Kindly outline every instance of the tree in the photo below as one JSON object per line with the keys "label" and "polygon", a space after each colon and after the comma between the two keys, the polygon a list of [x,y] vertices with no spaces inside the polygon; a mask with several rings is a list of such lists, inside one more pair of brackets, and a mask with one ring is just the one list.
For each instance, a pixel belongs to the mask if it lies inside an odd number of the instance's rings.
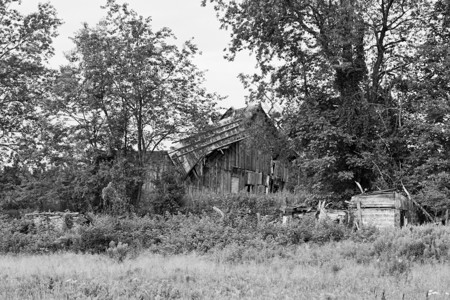
{"label": "tree", "polygon": [[405,184],[409,186],[412,193],[417,194],[420,201],[424,206],[431,208],[434,214],[444,214],[450,205],[448,200],[450,195],[450,141],[449,137],[450,127],[450,75],[449,71],[450,63],[449,57],[450,33],[450,3],[446,1],[435,1],[433,6],[428,15],[428,29],[418,50],[418,55],[411,72],[398,84],[401,98],[404,99],[404,134],[407,138],[407,142],[410,154],[403,167],[403,176]]}
{"label": "tree", "polygon": [[[5,162],[10,154],[17,155],[22,151],[33,147],[29,145],[39,142],[40,129],[48,125],[43,106],[48,96],[49,88],[53,73],[45,67],[45,62],[53,53],[52,38],[56,36],[56,29],[62,23],[56,16],[54,8],[49,4],[39,4],[38,11],[24,16],[12,7],[20,1],[14,0],[1,0],[0,5],[0,132],[0,161]],[[22,160],[33,158],[27,156],[31,154],[22,155]]]}
{"label": "tree", "polygon": [[[138,205],[141,197],[140,192],[136,197],[135,190],[139,191],[143,181],[146,154],[155,150],[167,141],[207,126],[210,117],[215,113],[214,108],[219,97],[206,91],[202,84],[204,80],[203,73],[195,65],[192,60],[198,53],[197,47],[190,41],[186,42],[180,47],[174,44],[175,38],[169,29],[154,30],[151,25],[151,18],[144,18],[129,8],[127,4],[121,5],[111,0],[103,7],[107,15],[94,28],[86,25],[74,36],[75,49],[67,55],[70,64],[62,68],[54,89],[58,100],[53,103],[54,113],[67,120],[65,127],[68,138],[74,149],[78,149],[78,155],[88,159],[92,164],[99,165],[106,160],[112,159],[111,172],[116,168],[124,171],[121,183],[113,182],[119,195],[125,195],[127,204]],[[126,163],[131,169],[126,170],[120,167]],[[93,167],[92,172],[98,172],[99,167]],[[109,174],[106,178],[114,178],[113,174]],[[129,161],[123,164],[125,157]]]}
{"label": "tree", "polygon": [[[162,142],[194,127],[204,125],[212,113],[217,96],[209,93],[202,87],[203,73],[193,64],[192,59],[198,50],[191,42],[185,42],[181,49],[169,42],[175,38],[167,27],[157,31],[153,30],[150,18],[144,18],[128,8],[127,4],[121,5],[109,0],[105,8],[108,15],[94,28],[85,25],[73,39],[76,47],[68,57],[72,64],[62,69],[60,93],[64,98],[61,109],[65,115],[76,121],[79,129],[83,131],[91,147],[96,150],[107,150],[111,153],[133,149],[137,151],[138,159],[142,162],[146,152],[155,150]],[[107,136],[106,140],[102,140],[102,136]]]}
{"label": "tree", "polygon": [[402,164],[408,154],[406,139],[402,136],[403,124],[402,103],[398,97],[400,82],[405,73],[410,70],[417,55],[416,49],[426,25],[423,21],[430,8],[426,1],[400,1],[390,0],[368,1],[353,0],[325,1],[272,0],[240,1],[210,0],[214,5],[224,28],[231,29],[231,41],[228,51],[230,60],[241,50],[248,49],[256,54],[261,71],[261,76],[253,76],[254,84],[260,84],[256,94],[271,93],[287,107],[284,126],[291,138],[293,148],[302,154],[299,165],[306,186],[318,193],[332,194],[334,198],[354,193],[356,187],[353,181],[360,181],[365,188],[377,188],[391,187],[400,183]]}

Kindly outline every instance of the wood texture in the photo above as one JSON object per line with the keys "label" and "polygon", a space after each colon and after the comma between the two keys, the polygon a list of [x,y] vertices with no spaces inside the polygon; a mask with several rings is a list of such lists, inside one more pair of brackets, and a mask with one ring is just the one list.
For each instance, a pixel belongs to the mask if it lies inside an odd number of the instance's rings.
{"label": "wood texture", "polygon": [[[274,161],[271,156],[247,141],[252,132],[248,130],[248,122],[255,122],[269,118],[260,105],[256,105],[241,109],[229,109],[215,126],[209,130],[178,141],[169,153],[171,159],[184,173],[187,184],[203,189],[223,193],[227,193],[246,190],[255,193],[268,190],[283,189],[289,175],[289,171],[286,164],[279,161]],[[274,126],[270,122],[262,123],[268,126]]]}
{"label": "wood texture", "polygon": [[364,226],[371,226],[369,225],[375,226],[379,228],[392,228],[397,227],[396,220],[395,216],[396,216],[396,209],[361,209],[361,218],[362,220],[361,225]]}

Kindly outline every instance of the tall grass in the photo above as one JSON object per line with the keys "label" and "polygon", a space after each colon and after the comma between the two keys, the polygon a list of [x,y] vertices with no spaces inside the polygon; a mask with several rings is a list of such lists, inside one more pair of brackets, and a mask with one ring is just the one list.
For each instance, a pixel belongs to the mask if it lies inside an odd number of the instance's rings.
{"label": "tall grass", "polygon": [[382,276],[375,260],[365,264],[358,264],[352,259],[342,258],[339,253],[342,249],[342,242],[318,246],[301,245],[290,257],[279,257],[268,259],[263,262],[253,262],[233,264],[220,261],[208,256],[187,255],[165,256],[143,253],[134,259],[119,263],[112,261],[103,255],[57,254],[38,256],[0,256],[0,299],[281,299],[384,299],[405,299],[450,299],[447,294],[450,290],[450,273],[446,264],[413,264],[408,275],[394,276]]}

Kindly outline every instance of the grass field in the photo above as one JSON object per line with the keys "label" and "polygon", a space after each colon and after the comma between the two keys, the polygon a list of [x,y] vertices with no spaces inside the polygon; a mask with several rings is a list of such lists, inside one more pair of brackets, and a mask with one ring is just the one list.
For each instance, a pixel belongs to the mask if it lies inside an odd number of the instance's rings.
{"label": "grass field", "polygon": [[286,226],[264,220],[259,223],[255,217],[236,212],[221,220],[214,214],[182,214],[159,217],[135,217],[126,219],[102,215],[95,216],[91,225],[73,229],[35,228],[23,220],[10,221],[0,218],[0,287],[0,300],[7,299],[361,299],[390,300],[417,299],[421,300],[450,299],[450,226],[411,226],[400,229],[379,230],[373,227],[363,228],[357,231],[343,225],[325,221],[319,223],[313,218],[301,219]]}
{"label": "grass field", "polygon": [[405,269],[387,274],[382,271],[387,268],[380,265],[380,261],[370,261],[358,264],[355,259],[344,259],[338,253],[345,247],[345,243],[330,243],[323,246],[302,245],[285,257],[280,257],[246,263],[230,263],[225,261],[226,253],[220,251],[206,256],[188,255],[166,256],[144,253],[120,263],[103,255],[88,255],[64,253],[60,254],[38,255],[0,256],[0,299],[387,299],[450,299],[450,265],[441,263],[408,264]]}

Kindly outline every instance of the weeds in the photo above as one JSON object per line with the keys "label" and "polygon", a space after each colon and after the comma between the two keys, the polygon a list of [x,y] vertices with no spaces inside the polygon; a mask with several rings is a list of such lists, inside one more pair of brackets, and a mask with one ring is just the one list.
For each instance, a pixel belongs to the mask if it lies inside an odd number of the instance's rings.
{"label": "weeds", "polygon": [[[0,299],[231,299],[318,299],[328,296],[332,299],[384,299],[411,299],[425,300],[425,294],[431,299],[449,299],[446,295],[450,281],[448,266],[441,264],[426,264],[410,263],[408,280],[399,280],[390,275],[379,276],[379,268],[375,260],[364,266],[355,264],[352,260],[342,258],[335,250],[338,243],[329,243],[322,245],[300,245],[297,252],[294,247],[286,250],[293,255],[286,257],[275,256],[271,258],[267,257],[261,262],[252,261],[232,263],[207,259],[211,256],[181,255],[167,256],[145,253],[133,259],[127,259],[120,263],[112,261],[105,256],[84,254],[54,254],[42,256],[0,256]],[[314,257],[320,264],[301,263]],[[401,266],[396,266],[392,274],[398,271]],[[243,249],[239,247],[241,254],[245,255]],[[400,278],[405,278],[405,273],[401,273]],[[220,254],[220,250],[216,249],[216,254]]]}
{"label": "weeds", "polygon": [[111,241],[109,245],[109,247],[106,251],[107,255],[112,259],[116,260],[118,263],[123,262],[126,257],[127,257],[129,253],[129,249],[128,244],[120,242],[116,245],[115,241]]}
{"label": "weeds", "polygon": [[359,265],[367,266],[372,265],[380,276],[410,278],[414,264],[450,263],[450,227],[436,226],[419,226],[380,232],[377,228],[370,227],[357,231],[328,221],[317,223],[313,217],[307,217],[287,225],[272,221],[277,219],[275,212],[263,218],[257,218],[255,213],[270,212],[281,199],[267,197],[261,204],[252,196],[237,195],[233,197],[228,196],[223,200],[228,204],[225,218],[219,218],[206,201],[195,205],[191,202],[191,212],[140,217],[121,218],[104,215],[94,216],[92,226],[65,227],[63,231],[36,228],[30,221],[19,220],[11,221],[0,218],[0,253],[9,253],[44,254],[62,251],[93,254],[102,253],[121,263],[144,252],[166,256],[195,254],[204,256],[215,262],[237,265],[241,264],[264,263],[276,260],[291,260],[300,265],[317,267],[328,266],[329,273],[336,275],[345,271],[343,261],[350,261]]}

